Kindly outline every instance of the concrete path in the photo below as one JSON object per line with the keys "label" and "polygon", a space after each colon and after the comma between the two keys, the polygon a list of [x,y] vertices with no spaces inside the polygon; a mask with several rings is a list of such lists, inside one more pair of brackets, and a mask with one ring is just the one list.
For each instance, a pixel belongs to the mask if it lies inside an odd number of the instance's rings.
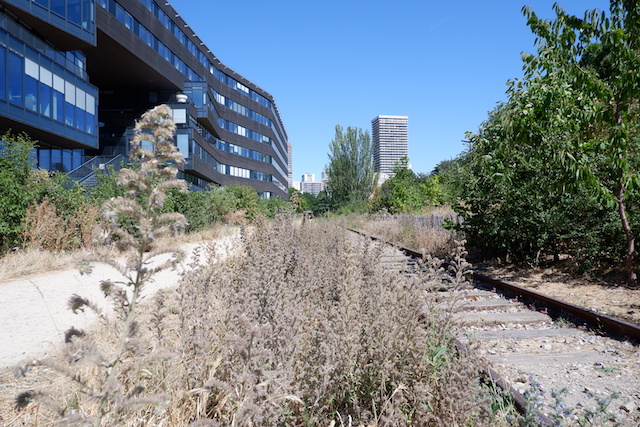
{"label": "concrete path", "polygon": [[[111,303],[103,295],[99,288],[100,280],[109,279],[113,281],[122,280],[122,276],[109,265],[93,262],[93,272],[89,275],[82,275],[75,269],[38,275],[24,279],[0,283],[0,368],[15,365],[27,358],[38,358],[55,351],[64,343],[64,332],[73,326],[78,329],[84,329],[92,325],[98,317],[92,312],[73,314],[67,304],[69,299],[74,293],[87,298],[96,303],[103,309],[110,310]],[[177,286],[181,272],[188,265],[186,260],[177,270],[159,272],[145,288],[142,294],[148,298],[160,289]],[[224,258],[235,246],[236,238],[229,236],[216,240],[216,259]],[[187,260],[191,260],[195,249],[202,244],[189,244],[182,247],[187,255]]]}

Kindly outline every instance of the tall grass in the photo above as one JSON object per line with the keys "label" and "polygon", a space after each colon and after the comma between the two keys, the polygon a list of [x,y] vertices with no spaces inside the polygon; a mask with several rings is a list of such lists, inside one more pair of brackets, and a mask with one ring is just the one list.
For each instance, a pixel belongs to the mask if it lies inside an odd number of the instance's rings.
{"label": "tall grass", "polygon": [[433,226],[430,221],[423,221],[418,217],[411,215],[403,215],[399,216],[391,216],[379,218],[369,217],[367,221],[361,222],[359,229],[371,235],[385,239],[417,251],[439,257],[445,258],[456,249],[456,239],[460,237],[453,231],[447,230],[439,226]]}
{"label": "tall grass", "polygon": [[[163,396],[162,407],[142,406],[119,418],[120,425],[226,425],[230,426],[315,425],[488,425],[493,423],[484,391],[478,386],[478,362],[456,352],[448,311],[440,311],[432,290],[440,286],[442,273],[437,262],[425,263],[423,274],[411,278],[388,273],[381,264],[381,250],[364,239],[346,234],[344,230],[328,222],[316,220],[297,225],[289,216],[281,215],[270,222],[259,220],[255,227],[244,229],[239,255],[221,263],[211,258],[211,248],[204,248],[176,290],[162,292],[137,319],[142,348],[161,349],[168,359],[149,358],[147,353],[130,354],[118,380],[124,389],[133,390],[135,385],[156,396]],[[72,393],[55,400],[69,402],[67,407],[91,416],[97,409],[83,393]],[[88,379],[97,373],[87,369],[80,374]]]}

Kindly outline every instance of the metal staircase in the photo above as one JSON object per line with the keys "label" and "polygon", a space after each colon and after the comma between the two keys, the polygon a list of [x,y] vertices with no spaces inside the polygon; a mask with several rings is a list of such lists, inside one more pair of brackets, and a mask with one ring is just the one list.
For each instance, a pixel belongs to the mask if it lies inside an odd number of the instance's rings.
{"label": "metal staircase", "polygon": [[88,189],[94,188],[97,182],[96,170],[106,170],[108,165],[112,165],[114,170],[119,170],[121,167],[121,161],[125,158],[121,155],[117,155],[113,156],[96,156],[91,158],[81,165],[69,172],[70,177]]}

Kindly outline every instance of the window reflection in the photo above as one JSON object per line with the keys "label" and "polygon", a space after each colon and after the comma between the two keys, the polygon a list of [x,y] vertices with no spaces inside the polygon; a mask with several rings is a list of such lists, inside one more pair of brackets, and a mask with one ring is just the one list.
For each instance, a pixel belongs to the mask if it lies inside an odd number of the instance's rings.
{"label": "window reflection", "polygon": [[80,0],[67,0],[67,19],[72,22],[79,25],[81,24]]}
{"label": "window reflection", "polygon": [[6,98],[6,75],[4,72],[6,69],[6,49],[0,45],[0,71],[3,71],[0,74],[0,98]]}
{"label": "window reflection", "polygon": [[8,74],[9,92],[8,100],[19,105],[23,105],[22,91],[23,77],[23,69],[24,67],[22,58],[13,52],[9,52]]}
{"label": "window reflection", "polygon": [[50,7],[51,11],[63,17],[65,16],[65,1],[63,0],[50,0]]}

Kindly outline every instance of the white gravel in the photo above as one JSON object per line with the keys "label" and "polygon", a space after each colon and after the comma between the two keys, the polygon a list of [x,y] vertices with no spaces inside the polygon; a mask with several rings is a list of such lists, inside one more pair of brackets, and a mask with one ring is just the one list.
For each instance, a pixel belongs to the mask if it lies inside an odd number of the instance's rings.
{"label": "white gravel", "polygon": [[[96,315],[91,312],[73,314],[66,304],[74,293],[92,300],[104,310],[110,310],[110,301],[104,298],[99,286],[101,280],[109,279],[113,281],[122,280],[120,273],[107,264],[92,263],[94,268],[90,275],[81,275],[77,269],[42,274],[23,279],[0,283],[0,368],[16,365],[27,358],[38,358],[57,351],[64,341],[64,332],[73,326],[78,329],[89,328],[96,320]],[[146,286],[143,295],[147,297],[161,289],[176,286],[180,277],[180,271],[185,269],[193,256],[194,250],[203,244],[188,244],[181,247],[187,255],[187,259],[176,271],[165,270],[155,275],[153,281]],[[231,251],[237,242],[236,237],[228,236],[215,241],[216,259],[222,258]]]}

